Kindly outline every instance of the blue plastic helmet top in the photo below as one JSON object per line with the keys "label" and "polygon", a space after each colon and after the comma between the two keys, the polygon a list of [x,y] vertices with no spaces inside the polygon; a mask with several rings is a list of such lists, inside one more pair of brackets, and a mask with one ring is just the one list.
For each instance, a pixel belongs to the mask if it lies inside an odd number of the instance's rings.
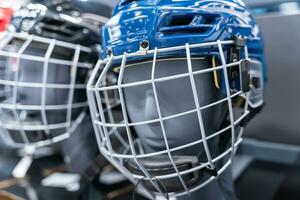
{"label": "blue plastic helmet top", "polygon": [[[113,17],[107,22],[102,31],[103,41],[103,49],[107,50],[102,54],[102,58],[108,57],[109,52],[115,55],[121,55],[125,52],[130,53],[137,52],[140,48],[140,44],[143,40],[149,42],[149,49],[169,47],[185,45],[186,43],[193,44],[210,42],[220,40],[231,40],[234,36],[238,37],[247,38],[247,45],[250,58],[254,58],[262,62],[264,67],[263,72],[265,78],[266,70],[263,52],[263,42],[259,28],[255,21],[241,0],[146,0],[122,0],[115,9],[113,13]],[[217,51],[211,49],[212,54]],[[199,55],[204,52],[198,51]],[[207,52],[207,48],[203,51]]]}

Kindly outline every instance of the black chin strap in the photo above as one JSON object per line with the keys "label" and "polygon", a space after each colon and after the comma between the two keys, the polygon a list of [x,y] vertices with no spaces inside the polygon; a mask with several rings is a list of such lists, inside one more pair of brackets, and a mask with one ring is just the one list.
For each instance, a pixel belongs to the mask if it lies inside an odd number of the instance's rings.
{"label": "black chin strap", "polygon": [[254,118],[254,116],[261,112],[265,104],[265,102],[263,105],[256,108],[253,108],[249,107],[250,112],[241,122],[241,127],[246,127],[249,122]]}

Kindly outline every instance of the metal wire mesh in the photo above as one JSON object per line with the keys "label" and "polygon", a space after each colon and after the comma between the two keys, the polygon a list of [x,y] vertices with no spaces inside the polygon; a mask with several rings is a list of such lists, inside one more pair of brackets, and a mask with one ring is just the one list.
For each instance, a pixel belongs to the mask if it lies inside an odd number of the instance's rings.
{"label": "metal wire mesh", "polygon": [[[130,180],[135,183],[141,183],[139,189],[150,196],[154,192],[163,195],[167,192],[160,186],[168,180],[176,180],[180,186],[180,190],[169,192],[174,196],[188,194],[203,187],[225,171],[230,164],[240,142],[243,129],[239,126],[242,120],[249,114],[248,105],[248,93],[244,93],[240,90],[234,90],[229,86],[228,69],[235,67],[241,68],[240,60],[228,63],[225,55],[228,48],[235,41],[217,41],[203,44],[187,44],[183,46],[141,51],[133,53],[125,53],[121,56],[112,55],[103,61],[99,60],[92,74],[87,87],[89,104],[94,127],[100,151]],[[187,79],[191,86],[185,90],[191,90],[193,101],[192,109],[167,115],[162,112],[160,97],[161,93],[157,92],[157,85],[163,83],[172,84],[172,80],[183,79]],[[129,103],[125,92],[130,89],[136,90],[146,85],[152,88],[157,116],[148,120],[133,121],[128,111]],[[199,139],[178,145],[171,144],[165,125],[167,121],[185,116],[195,114],[198,122],[199,134]],[[197,81],[199,75],[209,74],[213,76],[217,71],[224,75],[225,92],[224,97],[216,101],[211,102],[206,105],[201,105],[199,99],[199,85]],[[156,151],[148,151],[144,143],[136,132],[136,127],[149,125],[154,123],[161,128],[161,139],[165,147]],[[221,104],[225,104],[228,110],[227,114],[229,123],[212,133],[208,133],[205,126],[207,123],[203,113]],[[198,70],[193,69],[193,61],[200,58],[194,56],[193,52],[204,48],[215,48],[215,55],[219,60],[220,65]],[[127,69],[138,64],[132,64],[132,60],[143,60],[144,57],[151,61],[139,61],[151,64],[151,74],[148,79],[137,79],[131,82],[124,81]],[[156,77],[155,74],[158,64],[167,60],[175,61],[180,59],[185,60],[187,71],[179,74]],[[199,145],[204,149],[205,159],[197,161],[187,168],[182,168],[178,165],[179,153]],[[145,161],[147,159],[156,159],[160,156],[164,156],[163,158],[168,160],[172,168],[171,172],[162,174],[150,170]],[[212,146],[210,142],[216,138],[220,138],[223,134],[229,134],[230,145],[217,153],[212,152]],[[197,173],[201,176],[194,185],[188,183],[187,176]],[[246,102],[237,108],[233,105],[239,97]],[[114,73],[117,79],[111,84],[106,81]],[[208,170],[216,170],[217,174],[213,175],[202,175]],[[171,58],[164,55],[175,55],[180,53],[184,55],[179,58]],[[243,50],[244,59],[249,59],[246,46]],[[135,171],[128,167],[129,162],[137,168]],[[119,145],[114,144],[117,139]],[[159,170],[164,170],[162,166]],[[136,96],[131,98],[140,98]]]}
{"label": "metal wire mesh", "polygon": [[1,36],[0,47],[1,72],[0,77],[0,121],[1,133],[7,143],[14,146],[19,147],[30,145],[38,147],[58,142],[67,138],[78,125],[86,115],[86,110],[88,106],[85,90],[88,76],[96,60],[89,55],[93,55],[91,49],[83,46],[37,36],[20,33],[6,33]]}

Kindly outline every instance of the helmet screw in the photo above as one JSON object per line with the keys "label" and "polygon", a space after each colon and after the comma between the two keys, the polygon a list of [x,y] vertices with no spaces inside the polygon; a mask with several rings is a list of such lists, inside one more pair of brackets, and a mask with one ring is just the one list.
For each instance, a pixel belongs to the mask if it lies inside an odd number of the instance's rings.
{"label": "helmet screw", "polygon": [[140,45],[141,50],[148,50],[149,48],[149,41],[147,40],[145,40],[141,42]]}
{"label": "helmet screw", "polygon": [[89,31],[86,27],[84,30],[83,28],[83,33],[85,34],[89,33]]}
{"label": "helmet screw", "polygon": [[238,47],[242,47],[246,46],[247,41],[246,40],[246,39],[239,36],[235,36],[234,38],[235,42],[235,45]]}
{"label": "helmet screw", "polygon": [[108,56],[111,56],[113,52],[112,49],[113,48],[109,48],[107,51]]}

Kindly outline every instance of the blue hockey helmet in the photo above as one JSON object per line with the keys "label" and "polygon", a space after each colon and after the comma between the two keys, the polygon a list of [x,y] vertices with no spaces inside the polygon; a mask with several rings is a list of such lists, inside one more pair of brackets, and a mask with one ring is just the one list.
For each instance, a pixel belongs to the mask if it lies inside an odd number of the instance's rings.
{"label": "blue hockey helmet", "polygon": [[[107,22],[102,31],[102,41],[104,52],[93,73],[88,84],[88,97],[95,130],[101,152],[126,176],[134,182],[138,182],[141,190],[148,191],[149,195],[158,193],[178,196],[192,192],[206,185],[224,172],[230,164],[237,147],[241,141],[242,129],[263,105],[263,93],[266,69],[263,53],[263,41],[259,28],[241,0],[192,0],[188,1],[162,0],[122,0],[115,9],[112,18]],[[114,137],[118,139],[123,148],[111,142]],[[112,75],[116,77],[115,82],[107,81]]]}

